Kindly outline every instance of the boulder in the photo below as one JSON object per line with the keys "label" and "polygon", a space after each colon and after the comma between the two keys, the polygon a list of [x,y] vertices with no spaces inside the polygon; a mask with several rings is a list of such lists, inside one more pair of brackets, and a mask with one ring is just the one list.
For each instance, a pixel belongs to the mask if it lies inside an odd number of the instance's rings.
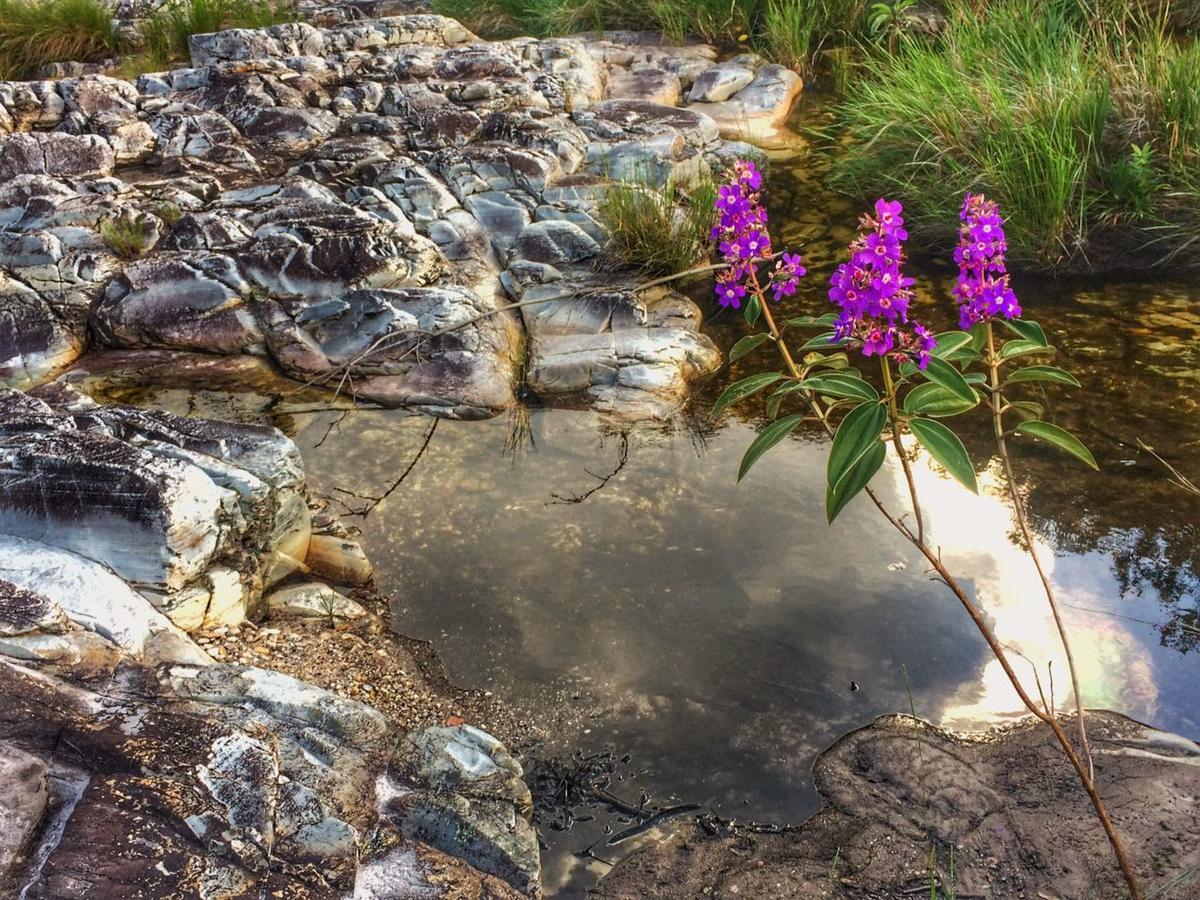
{"label": "boulder", "polygon": [[22,175],[45,175],[57,177],[91,178],[111,175],[115,164],[113,150],[106,141],[95,135],[73,135],[60,132],[34,132],[0,135],[0,184]]}
{"label": "boulder", "polygon": [[311,582],[281,588],[273,592],[267,599],[269,614],[273,616],[290,616],[306,618],[343,619],[356,619],[366,615],[366,611],[360,604],[322,583]]}

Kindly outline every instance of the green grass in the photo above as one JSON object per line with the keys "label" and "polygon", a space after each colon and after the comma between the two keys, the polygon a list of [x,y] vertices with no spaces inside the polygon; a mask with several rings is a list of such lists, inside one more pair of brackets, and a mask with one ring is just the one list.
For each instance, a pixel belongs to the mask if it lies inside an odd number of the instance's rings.
{"label": "green grass", "polygon": [[188,59],[188,38],[194,34],[209,33],[232,28],[257,28],[296,20],[297,16],[285,2],[270,3],[265,0],[176,0],[161,7],[143,23],[142,30],[145,46],[134,67],[143,70],[163,67],[173,62]]}
{"label": "green grass", "polygon": [[1113,250],[1163,259],[1195,250],[1200,211],[1200,44],[1176,34],[1151,0],[992,0],[980,16],[971,0],[953,0],[948,31],[937,39],[903,38],[895,54],[868,52],[837,111],[841,137],[848,137],[852,148],[836,165],[835,182],[863,199],[884,194],[904,200],[915,235],[936,241],[951,239],[962,197],[968,190],[984,191],[999,201],[1008,217],[1012,257],[1039,268],[1088,267]]}
{"label": "green grass", "polygon": [[28,79],[37,77],[39,69],[47,63],[66,61],[98,62],[115,55],[118,50],[118,42],[112,20],[112,11],[98,0],[0,0],[0,79]]}
{"label": "green grass", "polygon": [[598,210],[599,220],[609,234],[608,251],[617,262],[646,276],[674,275],[693,267],[708,254],[709,232],[713,223],[713,206],[716,196],[715,185],[710,181],[702,181],[684,190],[670,182],[664,187],[634,182],[617,182],[608,188]]}
{"label": "green grass", "polygon": [[99,232],[101,239],[116,256],[127,259],[139,257],[147,250],[152,237],[151,223],[142,215],[122,215],[118,217],[101,222]]}

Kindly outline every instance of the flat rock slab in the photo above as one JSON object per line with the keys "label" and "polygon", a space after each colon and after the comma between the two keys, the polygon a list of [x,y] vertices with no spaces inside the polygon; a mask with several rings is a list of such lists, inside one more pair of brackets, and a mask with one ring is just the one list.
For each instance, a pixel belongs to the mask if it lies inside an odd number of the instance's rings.
{"label": "flat rock slab", "polygon": [[[1013,900],[1034,897],[1127,897],[1109,845],[1088,800],[1047,727],[1026,723],[973,739],[959,738],[909,717],[890,716],[843,737],[817,759],[813,775],[826,807],[802,826],[779,834],[760,834],[710,823],[708,830],[697,824],[619,864],[601,883],[594,896],[609,898],[794,897],[896,898],[929,894],[931,848],[937,852],[936,870],[945,894]],[[1187,875],[1200,866],[1200,846],[1194,838],[1200,828],[1200,747],[1191,740],[1157,731],[1112,712],[1087,713],[1098,784],[1147,893],[1178,900],[1195,895]]]}

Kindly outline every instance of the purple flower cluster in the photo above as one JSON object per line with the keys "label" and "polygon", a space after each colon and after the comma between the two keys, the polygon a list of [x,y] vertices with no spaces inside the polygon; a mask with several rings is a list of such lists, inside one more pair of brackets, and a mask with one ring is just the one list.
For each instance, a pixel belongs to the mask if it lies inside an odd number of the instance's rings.
{"label": "purple flower cluster", "polygon": [[1012,319],[1022,314],[1020,304],[1011,287],[1005,261],[1007,244],[998,204],[982,195],[967,194],[961,212],[960,240],[954,255],[960,271],[952,294],[959,305],[961,329],[969,329],[972,325],[999,317]]}
{"label": "purple flower cluster", "polygon": [[795,293],[799,279],[807,273],[798,254],[782,254],[772,270],[766,289],[759,280],[758,264],[772,258],[773,253],[770,236],[767,229],[767,213],[761,202],[762,175],[752,162],[738,160],[734,165],[731,182],[719,187],[715,204],[719,218],[710,236],[718,243],[722,258],[727,265],[716,277],[716,293],[720,306],[739,308],[748,291],[760,296],[768,288],[776,301]]}
{"label": "purple flower cluster", "polygon": [[831,279],[829,298],[842,309],[835,324],[835,335],[859,345],[866,356],[891,354],[912,359],[923,369],[935,344],[932,334],[922,324],[908,321],[908,310],[912,297],[912,280],[901,273],[904,260],[903,242],[909,237],[904,225],[902,204],[881,199],[875,204],[874,215],[862,216],[859,235],[850,245],[851,261],[838,267]]}

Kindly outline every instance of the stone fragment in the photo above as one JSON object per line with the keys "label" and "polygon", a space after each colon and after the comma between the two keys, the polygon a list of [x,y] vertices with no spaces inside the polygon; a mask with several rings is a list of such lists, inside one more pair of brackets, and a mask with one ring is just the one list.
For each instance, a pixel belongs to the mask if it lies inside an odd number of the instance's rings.
{"label": "stone fragment", "polygon": [[343,619],[355,619],[366,615],[366,611],[360,604],[322,583],[312,582],[281,588],[273,592],[267,599],[269,613],[274,616],[294,616],[308,618]]}

